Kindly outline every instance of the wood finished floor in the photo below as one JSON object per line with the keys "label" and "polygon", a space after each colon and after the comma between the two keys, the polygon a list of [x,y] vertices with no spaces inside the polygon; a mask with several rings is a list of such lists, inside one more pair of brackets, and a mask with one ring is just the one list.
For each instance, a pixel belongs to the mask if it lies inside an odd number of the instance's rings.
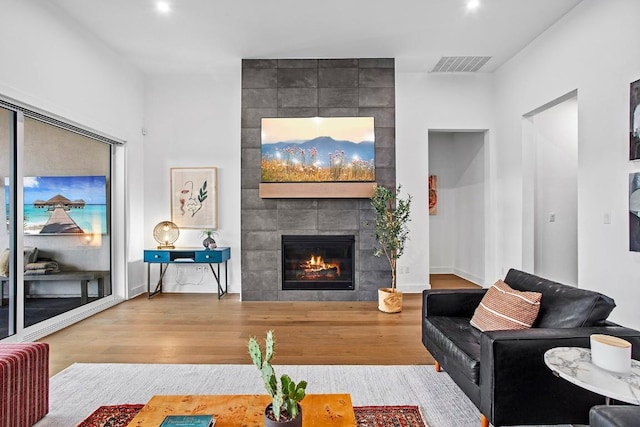
{"label": "wood finished floor", "polygon": [[[75,362],[94,363],[187,363],[242,364],[251,363],[246,348],[248,337],[254,335],[261,339],[269,328],[275,331],[277,342],[277,352],[274,364],[325,364],[400,365],[433,364],[433,359],[421,343],[421,294],[404,294],[403,312],[396,314],[386,314],[377,310],[377,302],[241,302],[238,295],[231,294],[218,301],[216,294],[163,294],[148,300],[145,295],[132,299],[41,339],[50,344],[50,374],[54,375]],[[472,287],[477,286],[453,275],[431,275],[432,289]]]}

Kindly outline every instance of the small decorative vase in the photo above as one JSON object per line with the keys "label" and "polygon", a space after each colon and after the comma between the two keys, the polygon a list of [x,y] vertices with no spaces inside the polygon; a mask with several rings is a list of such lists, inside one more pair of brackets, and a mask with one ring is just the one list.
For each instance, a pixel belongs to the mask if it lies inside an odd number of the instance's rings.
{"label": "small decorative vase", "polygon": [[272,404],[270,404],[265,408],[264,419],[264,427],[302,427],[302,407],[297,403],[298,413],[297,417],[291,420],[287,421],[276,421],[270,418],[267,414],[272,412]]}
{"label": "small decorative vase", "polygon": [[203,241],[203,245],[205,248],[206,249],[213,249],[217,247],[217,245],[214,239],[209,235]]}

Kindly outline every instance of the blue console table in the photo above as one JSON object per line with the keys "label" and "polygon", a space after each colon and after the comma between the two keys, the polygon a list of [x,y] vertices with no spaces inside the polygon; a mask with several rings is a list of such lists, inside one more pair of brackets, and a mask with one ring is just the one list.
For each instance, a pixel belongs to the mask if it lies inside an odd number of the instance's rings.
{"label": "blue console table", "polygon": [[[187,264],[191,263],[204,264],[208,264],[217,283],[218,291],[218,300],[227,293],[228,278],[227,267],[227,262],[230,258],[230,247],[220,247],[215,249],[197,249],[187,248],[165,249],[156,249],[144,250],[144,262],[147,263],[147,287],[149,299],[155,295],[162,292],[163,278],[170,264]],[[150,272],[151,264],[159,264],[160,268],[160,276],[153,293],[150,288]],[[220,264],[224,262],[224,290],[221,281]],[[217,268],[213,269],[215,263]]]}

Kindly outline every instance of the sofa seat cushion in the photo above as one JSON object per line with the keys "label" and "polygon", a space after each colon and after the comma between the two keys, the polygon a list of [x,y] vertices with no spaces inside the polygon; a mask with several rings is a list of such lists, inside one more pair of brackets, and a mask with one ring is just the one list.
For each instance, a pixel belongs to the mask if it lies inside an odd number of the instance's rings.
{"label": "sofa seat cushion", "polygon": [[605,325],[608,316],[616,305],[613,299],[597,292],[565,285],[524,272],[513,269],[510,269],[503,281],[516,290],[525,291],[542,292],[539,314],[533,327],[546,328],[569,328],[599,326]]}
{"label": "sofa seat cushion", "polygon": [[469,318],[438,316],[429,316],[424,323],[425,330],[424,332],[430,342],[432,341],[434,345],[440,348],[446,355],[447,360],[439,360],[445,369],[454,370],[462,374],[475,384],[479,384],[480,351],[479,332],[469,324]]}

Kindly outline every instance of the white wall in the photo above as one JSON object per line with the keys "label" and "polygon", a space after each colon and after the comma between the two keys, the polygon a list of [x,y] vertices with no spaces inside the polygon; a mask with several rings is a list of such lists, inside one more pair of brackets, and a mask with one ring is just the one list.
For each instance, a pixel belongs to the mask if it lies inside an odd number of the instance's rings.
{"label": "white wall", "polygon": [[456,241],[455,214],[455,194],[456,186],[459,176],[455,175],[456,170],[452,164],[454,158],[453,133],[429,132],[428,150],[429,156],[429,175],[437,176],[437,214],[429,216],[429,261],[430,267],[429,272],[433,274],[453,273],[455,262],[455,245]]}
{"label": "white wall", "polygon": [[[413,196],[410,236],[405,253],[398,263],[399,267],[409,268],[409,273],[399,275],[398,286],[400,290],[415,290],[428,288],[430,269],[428,195],[428,169],[429,159],[428,146],[429,130],[484,130],[493,128],[493,102],[492,75],[480,74],[437,74],[396,72],[396,150],[397,182],[403,185],[403,189]],[[498,214],[495,209],[484,208],[489,214],[484,218],[485,242],[485,279],[494,281],[497,273],[493,271],[495,263],[493,238],[496,218]],[[494,162],[494,136],[490,131],[485,138],[484,162],[485,166],[485,206],[495,206],[495,195],[493,189],[494,171],[486,166]],[[402,69],[402,58],[396,61],[397,69]]]}
{"label": "white wall", "polygon": [[577,192],[578,143],[577,128],[578,124],[577,99],[573,97],[536,114],[530,118],[533,132],[534,155],[530,158],[524,157],[524,162],[533,162],[535,171],[533,196],[534,200],[534,267],[533,271],[536,275],[576,286],[578,285]]}
{"label": "white wall", "polygon": [[[640,27],[636,24],[640,12],[640,2],[633,0],[585,0],[496,73],[496,170],[499,194],[497,209],[500,213],[497,241],[497,268],[519,267],[523,259],[522,162],[521,125],[522,115],[576,89],[578,94],[578,243],[579,287],[600,291],[614,298],[618,306],[610,316],[613,321],[635,328],[640,327],[637,303],[640,299],[640,254],[628,251],[628,173],[640,170],[640,164],[628,162],[629,84],[640,77]],[[612,224],[603,224],[604,213],[611,213]]]}
{"label": "white wall", "polygon": [[430,250],[430,273],[450,273],[455,274],[479,284],[484,284],[485,252],[485,208],[484,137],[483,133],[473,132],[460,133],[442,132],[429,132],[429,174],[438,176],[438,214],[429,216]]}
{"label": "white wall", "polygon": [[454,133],[453,140],[455,165],[458,172],[458,178],[455,189],[455,231],[456,247],[454,265],[454,273],[468,280],[481,285],[485,284],[485,196],[485,164],[484,133]]}
{"label": "white wall", "polygon": [[[142,74],[125,62],[84,29],[47,2],[27,2],[19,0],[3,0],[0,16],[0,56],[3,60],[0,70],[0,94],[106,134],[127,141],[127,147],[118,150],[116,172],[118,179],[116,186],[113,244],[116,256],[114,260],[114,288],[119,297],[124,297],[130,292],[125,287],[128,272],[134,272],[142,278],[142,259],[144,208],[141,195],[144,171],[142,163],[142,137],[140,131],[143,120],[144,83]],[[126,247],[129,243],[132,255],[127,256]]]}
{"label": "white wall", "polygon": [[[218,245],[231,247],[231,260],[229,264],[229,292],[240,293],[240,137],[241,63],[239,59],[236,64],[227,68],[221,68],[199,75],[163,75],[148,77],[145,104],[145,126],[148,132],[144,139],[145,151],[144,202],[146,214],[144,232],[146,247],[154,247],[158,244],[152,238],[153,227],[159,222],[170,219],[170,167],[198,167],[209,166],[218,168]],[[217,292],[210,272],[196,272],[196,266],[173,266],[168,269],[163,288],[167,292]],[[175,246],[201,246],[200,230],[183,230]]]}

